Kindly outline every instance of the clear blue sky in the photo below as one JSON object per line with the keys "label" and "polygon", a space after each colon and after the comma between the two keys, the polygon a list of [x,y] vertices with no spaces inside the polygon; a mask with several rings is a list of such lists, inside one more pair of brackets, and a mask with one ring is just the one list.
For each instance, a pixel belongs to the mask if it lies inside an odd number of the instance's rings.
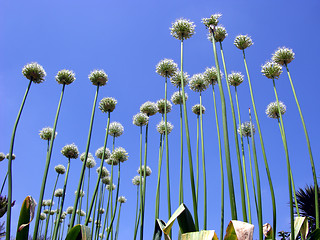
{"label": "clear blue sky", "polygon": [[[139,128],[132,124],[132,116],[139,111],[139,106],[146,101],[155,101],[164,97],[164,79],[155,73],[155,66],[162,58],[171,58],[180,65],[180,42],[172,37],[169,30],[172,22],[181,17],[187,18],[196,23],[196,34],[190,39],[185,41],[185,70],[191,75],[201,72],[214,64],[212,45],[206,38],[207,31],[200,19],[219,12],[224,14],[220,22],[227,30],[229,35],[223,43],[228,70],[245,72],[241,52],[232,43],[237,34],[249,34],[255,43],[246,53],[273,182],[275,186],[278,218],[277,230],[289,231],[289,213],[285,155],[276,120],[268,119],[264,114],[267,104],[275,100],[271,81],[260,74],[261,66],[280,45],[292,48],[296,54],[296,58],[289,66],[308,128],[318,175],[320,171],[319,161],[320,153],[319,132],[318,76],[316,71],[319,67],[320,3],[316,1],[270,1],[266,2],[246,1],[136,1],[1,1],[0,6],[0,99],[1,123],[0,152],[8,153],[12,128],[28,81],[20,73],[25,64],[35,61],[42,65],[47,73],[46,81],[39,85],[32,85],[17,132],[14,152],[17,157],[13,164],[13,197],[16,201],[12,217],[12,232],[14,236],[22,200],[28,195],[32,195],[37,201],[45,163],[46,143],[37,136],[40,129],[47,126],[52,126],[61,88],[53,78],[60,69],[70,69],[76,73],[76,81],[66,88],[57,129],[58,135],[55,142],[45,199],[49,198],[55,177],[54,166],[61,163],[67,165],[67,159],[59,152],[65,144],[75,143],[81,152],[85,151],[91,110],[95,89],[86,76],[94,69],[104,69],[109,76],[109,83],[100,90],[98,101],[105,97],[114,97],[119,101],[116,109],[111,115],[111,121],[120,121],[125,129],[125,134],[116,140],[116,145],[124,147],[130,155],[129,161],[123,164],[120,193],[129,200],[123,205],[119,239],[130,239],[133,234],[136,195],[131,180],[136,174],[139,163]],[[277,82],[280,99],[288,106],[284,118],[294,178],[297,189],[312,183],[311,169],[303,129],[285,71]],[[212,97],[212,93],[209,89],[204,94],[203,104],[207,109],[204,120],[207,173],[209,184],[208,198],[209,206],[208,229],[220,230],[220,172]],[[154,172],[148,179],[146,208],[147,212],[145,229],[146,239],[151,239],[154,225],[154,207],[159,137],[154,127],[160,120],[160,114],[150,118],[148,164]],[[170,136],[170,155],[172,210],[178,208],[179,124],[179,110],[175,105],[167,119],[176,126]],[[272,214],[270,196],[259,143],[256,137],[262,183],[263,205],[263,221],[272,223]],[[97,109],[90,152],[94,153],[97,148],[103,145],[104,133],[107,116]],[[241,207],[236,156],[234,146],[230,109],[228,104],[228,122],[238,213],[241,220]],[[82,163],[77,159],[72,162],[65,207],[72,205]],[[191,106],[199,102],[198,95],[186,88],[190,98],[187,102],[194,157],[195,153],[196,116],[191,112]],[[239,89],[242,119],[248,120],[247,109],[252,106],[246,77]],[[185,197],[187,205],[192,212],[192,201],[189,188],[189,170],[185,151]],[[167,222],[165,175],[162,175],[161,219]],[[4,178],[7,168],[7,160],[0,163],[0,182]],[[226,190],[226,226],[231,217],[229,207],[229,198]],[[169,84],[168,91],[169,97],[177,89]],[[256,218],[254,213],[255,235],[258,231]],[[179,225],[174,225],[175,235]],[[62,187],[62,179],[57,186]]]}

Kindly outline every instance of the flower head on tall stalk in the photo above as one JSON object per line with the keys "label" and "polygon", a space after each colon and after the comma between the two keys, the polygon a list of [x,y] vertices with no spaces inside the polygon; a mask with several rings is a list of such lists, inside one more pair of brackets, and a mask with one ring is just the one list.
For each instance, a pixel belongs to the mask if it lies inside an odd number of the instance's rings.
{"label": "flower head on tall stalk", "polygon": [[54,169],[55,169],[55,171],[59,174],[64,174],[66,171],[65,167],[63,166],[65,165],[60,164],[58,165],[56,165]]}
{"label": "flower head on tall stalk", "polygon": [[248,121],[243,123],[239,126],[238,131],[238,133],[245,137],[251,137],[251,127],[252,129],[253,134],[255,134],[255,128],[253,124],[252,125],[250,121]]}
{"label": "flower head on tall stalk", "polygon": [[273,61],[281,65],[286,65],[290,63],[291,61],[295,59],[295,54],[292,49],[291,49],[284,47],[279,47],[272,56],[272,61]]}
{"label": "flower head on tall stalk", "polygon": [[280,74],[282,73],[282,69],[281,65],[275,62],[271,61],[268,61],[270,62],[266,62],[261,68],[263,69],[261,71],[263,75],[270,79],[275,79],[279,78]]}
{"label": "flower head on tall stalk", "polygon": [[[11,159],[14,160],[16,159],[16,155],[12,153],[11,155]],[[6,159],[8,159],[9,161],[10,156],[9,152],[7,155],[6,153]]]}
{"label": "flower head on tall stalk", "polygon": [[[165,134],[165,122],[162,120],[156,127],[158,132],[163,135]],[[172,131],[174,126],[169,122],[167,122],[167,130],[168,134],[172,132],[170,131]]]}
{"label": "flower head on tall stalk", "polygon": [[240,85],[244,80],[244,76],[239,72],[232,72],[232,73],[228,75],[228,81],[229,85],[236,87]]}
{"label": "flower head on tall stalk", "polygon": [[111,124],[110,122],[109,130],[108,134],[114,137],[118,137],[122,135],[124,131],[124,128],[121,123],[117,122],[112,122]]}
{"label": "flower head on tall stalk", "polygon": [[64,69],[65,70],[60,70],[55,77],[56,81],[60,84],[63,84],[68,85],[74,82],[76,78],[75,77],[75,73],[73,71]]}
{"label": "flower head on tall stalk", "polygon": [[41,82],[45,81],[46,73],[43,67],[39,64],[35,62],[33,62],[24,66],[22,70],[22,74],[28,79],[33,82],[38,84],[39,83],[43,83]]}
{"label": "flower head on tall stalk", "polygon": [[137,126],[146,126],[144,125],[148,124],[149,118],[146,114],[142,113],[139,113],[133,116],[133,124]]}
{"label": "flower head on tall stalk", "polygon": [[[219,25],[220,26],[216,26],[215,29],[214,34],[214,38],[216,42],[220,42],[220,43],[224,41],[224,40],[228,35],[227,31],[226,30],[223,26]],[[212,42],[213,41],[212,36],[213,35],[209,33],[208,36],[208,40]]]}
{"label": "flower head on tall stalk", "polygon": [[177,64],[171,59],[163,59],[157,64],[156,68],[156,72],[161,76],[167,78],[169,78],[176,74],[177,70]]}
{"label": "flower head on tall stalk", "polygon": [[86,167],[90,169],[91,168],[92,168],[96,166],[96,162],[94,158],[88,158],[87,160]]}
{"label": "flower head on tall stalk", "polygon": [[110,97],[106,97],[102,99],[99,103],[99,109],[104,113],[113,112],[116,106],[117,102],[118,101],[114,98]]}
{"label": "flower head on tall stalk", "polygon": [[103,86],[106,85],[106,84],[108,80],[108,75],[103,71],[105,70],[93,70],[89,75],[88,77],[90,81],[91,81],[93,85],[99,86]]}
{"label": "flower head on tall stalk", "polygon": [[139,175],[140,175],[144,176],[144,169],[146,169],[145,175],[147,177],[151,175],[152,173],[152,171],[150,167],[148,166],[145,167],[144,164],[141,168],[139,167],[137,171]]}
{"label": "flower head on tall stalk", "polygon": [[104,149],[104,147],[101,147],[97,149],[95,153],[96,157],[100,159],[105,158],[103,159],[108,159],[111,155],[111,153],[109,149],[107,148]]}
{"label": "flower head on tall stalk", "polygon": [[61,152],[65,157],[70,159],[74,159],[78,158],[79,154],[79,152],[77,147],[73,142],[72,144],[66,145],[62,148]]}
{"label": "flower head on tall stalk", "polygon": [[119,147],[115,149],[112,153],[110,157],[111,160],[114,161],[123,163],[123,162],[127,161],[129,156],[125,149],[121,147]]}
{"label": "flower head on tall stalk", "polygon": [[134,185],[139,186],[140,184],[140,176],[138,175],[136,176],[132,179],[133,186]]}
{"label": "flower head on tall stalk", "polygon": [[[53,131],[54,130],[50,127],[44,127],[46,128],[42,128],[39,132],[39,135],[41,139],[45,140],[49,140],[47,141],[51,140],[52,135]],[[54,139],[57,135],[57,132],[55,132],[55,134]]]}
{"label": "flower head on tall stalk", "polygon": [[116,240],[118,239],[119,227],[120,218],[120,214],[121,208],[123,203],[126,203],[127,199],[124,196],[120,196],[117,200],[120,204],[118,214],[118,218],[116,226],[115,239]]}
{"label": "flower head on tall stalk", "polygon": [[206,27],[206,28],[210,28],[215,27],[218,25],[219,21],[220,17],[221,19],[222,14],[218,13],[212,15],[208,18],[204,18],[203,17],[202,22]]}
{"label": "flower head on tall stalk", "polygon": [[64,192],[63,189],[59,188],[60,189],[56,189],[54,193],[54,196],[57,197],[62,197]]}
{"label": "flower head on tall stalk", "polygon": [[[80,155],[80,160],[83,162],[85,159],[86,152],[85,154],[85,152]],[[93,159],[94,158],[92,154],[90,153],[88,153],[87,157],[87,161],[89,159]]]}
{"label": "flower head on tall stalk", "polygon": [[[80,190],[80,194],[79,195],[80,197],[84,197],[85,193],[83,190]],[[73,193],[76,195],[78,194],[77,190]]]}
{"label": "flower head on tall stalk", "polygon": [[199,116],[200,114],[200,109],[202,110],[202,114],[204,114],[206,110],[206,109],[202,104],[200,107],[200,104],[194,104],[196,105],[192,106],[192,112],[197,115]]}
{"label": "flower head on tall stalk", "polygon": [[[110,174],[110,172],[106,169],[108,168],[104,167],[100,168],[100,165],[96,170],[97,174],[100,175],[101,174],[101,179],[102,179],[109,176]],[[100,169],[102,169],[102,170],[100,174]]]}
{"label": "flower head on tall stalk", "polygon": [[183,18],[179,18],[181,19],[177,19],[173,24],[172,22],[172,27],[170,28],[171,34],[174,38],[181,40],[184,40],[189,38],[193,36],[195,32],[195,24],[189,20]]}
{"label": "flower head on tall stalk", "polygon": [[181,73],[181,70],[177,69],[177,70],[173,76],[171,76],[170,81],[175,87],[181,88],[182,84],[181,83],[181,79],[183,79],[183,86],[184,86],[188,85],[189,81],[189,77],[188,73],[185,72]]}
{"label": "flower head on tall stalk", "polygon": [[147,116],[151,116],[155,115],[158,111],[158,109],[157,104],[153,102],[148,101],[144,103],[140,106],[140,112],[141,112],[147,115]]}
{"label": "flower head on tall stalk", "polygon": [[[171,99],[172,103],[176,105],[183,104],[183,100],[181,94],[181,92],[177,91],[173,93],[171,97]],[[185,100],[189,99],[188,98],[188,94],[186,92],[185,94]]]}
{"label": "flower head on tall stalk", "polygon": [[[202,75],[203,78],[206,83],[207,81],[207,85],[213,85],[217,84],[218,80],[218,73],[215,67],[210,67],[212,68],[206,68],[205,72]],[[222,79],[223,75],[223,74],[220,70],[220,75]]]}
{"label": "flower head on tall stalk", "polygon": [[[277,102],[271,102],[267,107],[265,113],[266,111],[267,116],[270,118],[278,119],[280,118]],[[279,104],[281,115],[283,115],[286,111],[286,107],[283,102],[280,101]]]}
{"label": "flower head on tall stalk", "polygon": [[236,36],[236,37],[234,41],[234,44],[238,49],[243,50],[244,50],[249,47],[253,45],[254,44],[251,38],[247,35],[240,35]]}
{"label": "flower head on tall stalk", "polygon": [[158,112],[161,114],[165,114],[165,106],[166,108],[166,113],[169,113],[172,109],[172,104],[171,104],[169,100],[168,102],[168,99],[166,103],[164,99],[161,99],[157,101]]}
{"label": "flower head on tall stalk", "polygon": [[0,162],[4,160],[6,157],[6,155],[2,152],[0,152]]}
{"label": "flower head on tall stalk", "polygon": [[207,89],[209,85],[209,82],[205,81],[203,74],[199,73],[200,74],[195,74],[192,76],[190,81],[189,84],[190,89],[196,92],[201,92]]}

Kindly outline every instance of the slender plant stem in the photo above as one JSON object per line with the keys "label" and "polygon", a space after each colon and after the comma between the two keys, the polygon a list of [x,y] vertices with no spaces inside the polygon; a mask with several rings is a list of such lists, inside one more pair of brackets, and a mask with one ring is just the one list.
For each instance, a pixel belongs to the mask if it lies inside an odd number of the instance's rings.
{"label": "slender plant stem", "polygon": [[1,195],[6,182],[8,175],[8,170],[7,172],[3,182],[1,189],[0,194]]}
{"label": "slender plant stem", "polygon": [[180,149],[181,153],[180,151],[181,156],[180,161],[180,167],[179,190],[179,205],[181,205],[182,204],[184,200],[183,195],[183,111],[181,101],[182,97],[181,94],[181,90],[179,86],[179,97],[180,101],[179,105],[180,115],[180,144],[181,142]]}
{"label": "slender plant stem", "polygon": [[106,210],[105,215],[103,227],[103,233],[105,230],[106,224],[108,217],[110,202],[110,196],[112,195],[108,194],[108,198]]}
{"label": "slender plant stem", "polygon": [[65,226],[65,220],[64,218],[63,223],[62,229],[61,238],[60,239],[62,240],[63,238]]}
{"label": "slender plant stem", "polygon": [[51,227],[51,234],[50,236],[52,240],[53,238],[53,229],[54,231],[56,224],[57,226],[57,220],[60,208],[59,205],[60,207],[60,197],[58,197],[58,202],[55,216],[55,220],[53,220],[53,225]]}
{"label": "slender plant stem", "polygon": [[[81,193],[80,199],[79,206],[78,210],[79,209],[80,212],[82,208],[82,202],[83,196],[82,195],[84,191],[83,190],[85,181],[85,177],[84,176],[84,180],[82,184],[81,190],[79,191],[81,191],[80,195]],[[77,224],[80,224],[81,220],[81,214],[78,215],[78,220]]]}
{"label": "slender plant stem", "polygon": [[140,220],[140,216],[139,201],[140,194],[139,191],[139,186],[141,183],[138,185],[137,186],[137,194],[136,209],[135,224],[134,234],[134,238],[133,239],[135,240],[136,239],[137,231],[139,224],[138,217]]}
{"label": "slender plant stem", "polygon": [[118,217],[116,226],[115,239],[116,240],[118,239],[119,228],[120,218],[120,214],[122,203],[120,203],[118,213]]}
{"label": "slender plant stem", "polygon": [[243,51],[242,50],[243,54],[244,63],[247,75],[250,92],[252,104],[254,112],[257,127],[259,134],[261,147],[264,160],[265,167],[268,178],[269,185],[272,203],[273,213],[273,224],[272,229],[273,227],[273,232],[272,239],[275,240],[276,238],[276,211],[276,203],[273,185],[272,183],[271,176],[265,150],[262,134],[258,117],[257,113],[253,94],[250,77],[248,69],[244,49]]}
{"label": "slender plant stem", "polygon": [[196,197],[197,206],[198,208],[198,203],[199,187],[199,144],[200,140],[199,135],[199,124],[200,126],[199,121],[200,123],[199,115],[197,115],[197,141],[196,146],[197,144],[196,157]]}
{"label": "slender plant stem", "polygon": [[[188,122],[187,112],[185,95],[184,86],[184,82],[185,81],[181,80],[182,99],[183,101],[184,118],[186,133],[187,142],[188,154],[189,162],[190,178],[190,182],[192,194],[193,206],[194,214],[195,228],[197,232],[199,230],[198,215],[197,205],[195,188],[194,179],[193,167],[192,156],[190,140]],[[181,40],[181,79],[183,79],[183,40]]]}
{"label": "slender plant stem", "polygon": [[[247,212],[246,205],[245,189],[244,184],[244,178],[247,178],[245,177],[243,172],[246,169],[242,169],[241,158],[240,154],[238,136],[237,129],[236,118],[233,101],[228,80],[228,75],[225,62],[224,53],[222,45],[222,42],[220,42],[220,47],[222,60],[225,74],[226,85],[227,87],[232,115],[233,123],[234,137],[235,141],[236,149],[238,164],[239,175],[240,183],[241,196],[242,208],[243,220],[244,222],[248,222]],[[250,203],[248,202],[247,203],[249,208]]]}
{"label": "slender plant stem", "polygon": [[[95,222],[93,221],[95,221],[95,217],[96,211],[93,211],[92,221],[91,236],[93,236],[93,234],[95,226]],[[94,198],[94,208],[96,208],[97,202],[97,198]],[[70,226],[69,228],[71,229]]]}
{"label": "slender plant stem", "polygon": [[41,204],[39,203],[42,203],[44,194],[47,177],[49,169],[50,162],[51,158],[52,152],[55,136],[56,129],[62,101],[64,93],[65,88],[65,84],[63,84],[63,85],[57,110],[54,122],[53,129],[53,133],[51,137],[49,150],[47,153],[46,159],[46,163],[44,173],[41,187],[40,194],[38,202],[39,204],[37,210],[36,216],[34,229],[33,240],[36,240],[38,233],[38,229],[41,211]]}
{"label": "slender plant stem", "polygon": [[89,193],[90,179],[90,167],[88,170],[88,176],[87,189],[87,193],[86,208],[86,214],[88,214],[89,200]]}
{"label": "slender plant stem", "polygon": [[229,140],[228,133],[227,119],[226,110],[226,106],[224,94],[221,80],[220,71],[216,47],[216,42],[214,38],[214,31],[211,31],[213,41],[212,42],[213,49],[216,67],[218,75],[218,83],[221,101],[222,115],[223,128],[224,138],[224,143],[226,162],[228,178],[229,191],[230,203],[232,219],[237,221],[237,214],[235,198],[234,187],[232,173],[231,161],[230,154]]}
{"label": "slender plant stem", "polygon": [[[144,196],[143,189],[143,185],[142,180],[144,181],[146,180],[142,178],[142,157],[143,159],[142,152],[142,126],[140,126],[140,168],[139,166],[140,172],[140,186],[139,184],[140,190],[140,205],[139,218],[141,217],[143,205],[143,194]],[[140,232],[140,235],[143,235],[143,232]],[[142,225],[143,225],[142,221],[141,224]],[[140,230],[142,229],[141,227]]]}
{"label": "slender plant stem", "polygon": [[307,130],[302,112],[300,106],[291,77],[287,64],[285,64],[287,72],[289,79],[296,103],[300,116],[304,131],[308,147],[309,154],[313,177],[314,182],[315,196],[315,210],[316,228],[319,228],[319,203],[318,199],[319,199],[318,195],[318,191],[315,190],[318,189],[317,177],[316,173],[315,166],[312,153],[311,146]]}
{"label": "slender plant stem", "polygon": [[[96,90],[93,106],[92,111],[90,123],[88,136],[87,141],[86,150],[82,167],[80,175],[80,177],[77,189],[77,193],[75,199],[73,210],[70,223],[70,230],[74,225],[76,211],[78,204],[80,194],[80,190],[82,185],[83,180],[86,167],[87,160],[90,146],[92,131],[94,118],[97,100],[98,95],[99,91],[99,85],[98,83]],[[87,218],[88,220],[88,216],[91,217],[88,214]]]}
{"label": "slender plant stem", "polygon": [[[160,199],[160,182],[161,176],[162,158],[163,144],[162,142],[163,136],[164,135],[160,134],[160,141],[159,152],[158,169],[158,176],[157,183],[156,198],[155,221],[159,218]],[[136,212],[137,214],[137,210],[136,208]]]}

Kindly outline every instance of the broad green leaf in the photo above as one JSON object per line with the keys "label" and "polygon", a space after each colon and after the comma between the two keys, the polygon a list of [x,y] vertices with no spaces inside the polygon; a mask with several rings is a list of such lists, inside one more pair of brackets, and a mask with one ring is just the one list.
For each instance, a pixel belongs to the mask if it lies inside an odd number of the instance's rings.
{"label": "broad green leaf", "polygon": [[308,225],[308,221],[306,217],[296,217],[294,221],[294,239],[298,239],[297,238],[300,232],[303,239],[306,239],[307,233],[308,235],[308,230],[309,226]]}
{"label": "broad green leaf", "polygon": [[231,220],[228,225],[228,226],[226,230],[226,234],[224,238],[224,240],[251,240],[253,239],[253,235],[254,225],[247,223],[235,220]]}
{"label": "broad green leaf", "polygon": [[320,228],[318,228],[312,232],[311,233],[309,238],[307,239],[310,240],[319,240],[320,238]]}
{"label": "broad green leaf", "polygon": [[68,232],[66,239],[67,240],[91,240],[90,229],[90,228],[84,225],[79,225],[79,224],[75,226]]}
{"label": "broad green leaf", "polygon": [[263,225],[263,233],[265,237],[265,240],[267,240],[272,239],[273,235],[273,230],[270,224],[268,223],[267,223]]}
{"label": "broad green leaf", "polygon": [[30,196],[27,196],[23,202],[20,212],[19,220],[18,223],[18,227],[16,235],[16,239],[19,240],[23,240],[28,239],[29,231],[29,225],[33,219],[34,216],[34,212],[36,204],[35,200]]}
{"label": "broad green leaf", "polygon": [[218,240],[218,238],[214,230],[202,230],[204,231],[197,232],[193,232],[185,233],[181,235],[181,240]]}

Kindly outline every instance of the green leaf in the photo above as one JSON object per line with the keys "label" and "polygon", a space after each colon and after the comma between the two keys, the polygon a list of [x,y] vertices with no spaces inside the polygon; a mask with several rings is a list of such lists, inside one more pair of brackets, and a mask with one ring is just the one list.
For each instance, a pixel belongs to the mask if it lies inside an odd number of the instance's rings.
{"label": "green leaf", "polygon": [[254,225],[248,223],[235,220],[231,220],[228,225],[228,226],[226,230],[226,234],[224,238],[224,240],[248,240],[253,239],[253,235]]}
{"label": "green leaf", "polygon": [[315,229],[313,232],[312,231],[309,238],[307,239],[310,240],[316,240],[320,239],[320,228]]}
{"label": "green leaf", "polygon": [[181,235],[181,240],[218,240],[218,238],[214,230],[202,230],[204,231],[197,232],[193,232],[185,233]]}
{"label": "green leaf", "polygon": [[28,239],[29,231],[29,225],[33,219],[34,215],[34,212],[36,204],[35,200],[30,196],[27,196],[23,202],[20,212],[19,220],[18,223],[18,227],[16,235],[16,240],[23,240]]}
{"label": "green leaf", "polygon": [[84,225],[79,225],[79,224],[75,226],[68,232],[66,239],[67,240],[91,240],[90,229],[90,228]]}
{"label": "green leaf", "polygon": [[308,225],[308,221],[306,217],[296,217],[294,221],[294,239],[298,239],[297,238],[300,232],[303,239],[306,239],[308,232],[309,227]]}
{"label": "green leaf", "polygon": [[158,222],[158,218],[155,222],[155,227],[154,231],[153,240],[161,240],[162,234],[162,228],[160,224],[163,224],[160,222]]}

